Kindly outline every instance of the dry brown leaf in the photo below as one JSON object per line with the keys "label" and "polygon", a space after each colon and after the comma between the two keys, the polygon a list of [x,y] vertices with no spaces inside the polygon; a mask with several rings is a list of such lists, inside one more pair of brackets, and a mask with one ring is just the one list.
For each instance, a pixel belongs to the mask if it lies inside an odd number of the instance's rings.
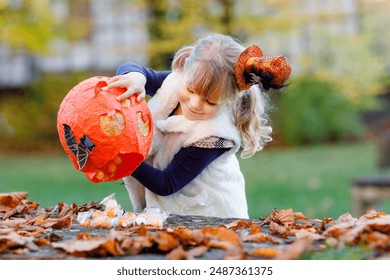
{"label": "dry brown leaf", "polygon": [[197,246],[188,250],[184,250],[183,246],[179,245],[174,249],[169,252],[166,256],[167,259],[174,260],[192,260],[197,257],[199,257],[205,254],[209,249],[209,247],[205,246]]}
{"label": "dry brown leaf", "polygon": [[232,222],[228,224],[222,224],[221,226],[226,228],[229,229],[235,230],[244,228],[249,227],[254,224],[253,223],[252,221],[247,221],[240,219],[242,220],[237,220]]}
{"label": "dry brown leaf", "polygon": [[250,233],[248,234],[255,234],[261,232],[261,226],[252,224],[250,227]]}
{"label": "dry brown leaf", "polygon": [[21,203],[21,201],[26,199],[28,195],[28,193],[26,192],[12,192],[10,193],[0,193],[0,211],[8,211],[13,209]]}
{"label": "dry brown leaf", "polygon": [[118,256],[123,255],[125,254],[124,250],[121,248],[120,244],[117,240],[113,239],[108,239],[110,240],[106,240],[106,242],[102,244],[102,247],[110,254],[114,256]]}
{"label": "dry brown leaf", "polygon": [[18,255],[22,255],[27,254],[30,250],[27,248],[19,248],[12,250],[12,253]]}
{"label": "dry brown leaf", "polygon": [[276,255],[280,253],[281,252],[277,249],[273,248],[269,247],[271,248],[263,248],[254,250],[249,253],[253,256],[268,258],[272,258],[276,256]]}
{"label": "dry brown leaf", "polygon": [[283,260],[290,260],[298,258],[301,254],[311,247],[313,240],[304,238],[306,239],[299,239],[295,240],[292,244],[288,245],[285,250],[276,255],[274,259]]}
{"label": "dry brown leaf", "polygon": [[23,236],[13,231],[4,232],[3,230],[3,232],[0,236],[0,253],[2,253],[10,249],[13,249],[21,247],[25,247],[31,250],[37,250],[37,246],[33,243],[34,239],[33,237]]}
{"label": "dry brown leaf", "polygon": [[295,235],[298,239],[302,238],[306,238],[314,240],[322,240],[326,238],[323,235],[303,229],[302,229],[295,231]]}
{"label": "dry brown leaf", "polygon": [[102,210],[103,209],[103,205],[99,202],[88,202],[88,203],[80,205],[80,206],[74,203],[72,203],[70,207],[71,207],[74,213],[76,214],[80,212],[87,212],[92,209],[98,210]]}
{"label": "dry brown leaf", "polygon": [[286,210],[280,210],[275,216],[273,220],[274,222],[285,225],[286,226],[293,224],[294,224],[295,220],[295,216],[293,211],[292,208],[290,208]]}
{"label": "dry brown leaf", "polygon": [[197,245],[202,243],[204,239],[205,238],[203,233],[199,230],[191,230],[187,228],[176,228],[170,230],[180,241],[183,245]]}
{"label": "dry brown leaf", "polygon": [[383,248],[385,249],[390,247],[390,237],[389,235],[378,232],[372,232],[370,233],[365,235],[365,241],[373,248],[378,247]]}
{"label": "dry brown leaf", "polygon": [[[100,238],[95,238],[76,240],[70,240],[62,242],[58,242],[52,243],[53,248],[61,249],[75,256],[88,256],[92,257],[112,255],[114,256],[123,255],[125,252],[120,245],[124,238],[130,238],[123,233],[113,230],[111,230],[108,235]],[[84,237],[89,235],[81,235],[77,237],[79,238]]]}
{"label": "dry brown leaf", "polygon": [[19,235],[26,236],[36,237],[46,232],[47,231],[43,228],[39,226],[21,225],[16,229],[16,231]]}
{"label": "dry brown leaf", "polygon": [[[243,247],[242,242],[239,236],[232,230],[227,229],[222,227],[206,227],[199,230],[206,236],[210,239],[208,243],[212,243],[213,244],[217,246],[222,246],[218,248],[224,249],[226,249],[229,247],[236,247],[234,246]],[[218,241],[220,242],[215,242]]]}
{"label": "dry brown leaf", "polygon": [[333,218],[323,218],[321,221],[321,228],[320,226],[319,231],[323,232],[324,231],[325,231],[328,226],[329,228],[329,225],[327,225],[333,221]]}
{"label": "dry brown leaf", "polygon": [[18,214],[25,213],[23,212],[27,213],[38,208],[39,204],[36,202],[32,202],[27,200],[23,200],[19,205],[12,209],[3,213],[0,218],[0,219],[5,220],[14,216]]}
{"label": "dry brown leaf", "polygon": [[187,251],[186,252],[186,259],[194,259],[192,258],[203,256],[210,248],[208,246],[204,246],[202,245],[193,248]]}
{"label": "dry brown leaf", "polygon": [[387,213],[383,212],[377,212],[377,211],[373,209],[370,209],[366,211],[366,213],[359,218],[359,221],[363,221],[372,219],[377,218],[388,215]]}
{"label": "dry brown leaf", "polygon": [[276,209],[272,210],[271,214],[266,217],[261,223],[260,225],[262,225],[269,224],[272,220],[273,222],[274,217],[277,215],[278,211],[279,210]]}
{"label": "dry brown leaf", "polygon": [[277,224],[281,224],[284,226],[289,226],[295,223],[296,220],[307,220],[307,217],[305,216],[300,212],[293,212],[293,208],[291,208],[284,210],[280,210],[274,209],[269,216],[266,217],[260,225],[268,224],[272,222],[279,223]]}
{"label": "dry brown leaf", "polygon": [[38,225],[44,222],[44,221],[49,215],[48,213],[40,211],[39,211],[35,214],[36,215],[32,217],[28,219],[27,218],[25,224],[34,225]]}
{"label": "dry brown leaf", "polygon": [[286,227],[282,225],[279,225],[278,223],[271,221],[269,227],[272,232],[277,234],[278,235],[282,236],[286,236],[288,231]]}
{"label": "dry brown leaf", "polygon": [[25,224],[26,220],[27,219],[21,218],[14,218],[12,219],[7,219],[3,221],[0,221],[0,229],[18,228],[16,227],[20,226],[18,225]]}
{"label": "dry brown leaf", "polygon": [[96,249],[106,242],[106,240],[104,239],[96,239],[92,240],[69,240],[62,242],[58,242],[52,243],[52,247],[54,248],[61,249],[71,254],[83,253],[87,253],[92,251]]}
{"label": "dry brown leaf", "polygon": [[133,255],[138,254],[142,251],[142,250],[151,248],[152,247],[154,243],[146,236],[133,236],[131,242],[127,243],[132,246],[127,247],[126,253]]}
{"label": "dry brown leaf", "polygon": [[257,232],[259,233],[250,234],[244,237],[242,237],[242,241],[245,242],[254,242],[258,243],[265,242],[270,242],[274,244],[279,244],[279,242],[274,239],[271,235],[263,233],[264,232]]}
{"label": "dry brown leaf", "polygon": [[186,259],[186,252],[182,246],[181,245],[171,251],[166,255],[166,258],[170,260],[182,260]]}
{"label": "dry brown leaf", "polygon": [[377,218],[372,219],[368,221],[367,220],[367,225],[374,230],[382,233],[390,235],[390,215],[385,215],[387,216],[381,216]]}
{"label": "dry brown leaf", "polygon": [[78,234],[76,237],[77,240],[88,240],[93,239],[90,234],[89,232],[85,232]]}
{"label": "dry brown leaf", "polygon": [[339,239],[339,241],[344,243],[351,244],[359,244],[362,239],[369,243],[366,239],[367,234],[374,232],[373,238],[375,236],[375,232],[382,233],[390,236],[390,216],[388,215],[379,214],[375,211],[369,211],[359,219],[352,218],[350,215],[343,215],[328,228],[323,234],[325,236],[331,236]]}
{"label": "dry brown leaf", "polygon": [[50,242],[49,238],[35,238],[34,243],[39,246],[46,245],[50,244]]}
{"label": "dry brown leaf", "polygon": [[329,237],[325,239],[325,244],[326,244],[331,247],[336,248],[339,246],[340,242],[337,238],[331,237]]}
{"label": "dry brown leaf", "polygon": [[228,249],[227,249],[225,254],[223,258],[225,260],[242,260],[247,259],[247,256],[245,252],[244,247],[232,247]]}
{"label": "dry brown leaf", "polygon": [[73,213],[73,211],[71,207],[67,204],[64,202],[60,202],[57,204],[58,208],[58,213],[59,211],[58,217],[60,218],[66,216],[69,212]]}
{"label": "dry brown leaf", "polygon": [[164,231],[157,233],[154,238],[154,240],[157,244],[158,245],[158,249],[164,252],[166,252],[170,251],[175,248],[179,245],[179,243],[175,237],[174,239],[174,236]]}
{"label": "dry brown leaf", "polygon": [[71,212],[70,211],[67,215],[57,219],[47,219],[48,222],[55,222],[52,227],[54,229],[68,229],[71,227],[73,219],[73,216]]}
{"label": "dry brown leaf", "polygon": [[215,228],[209,227],[200,229],[200,231],[205,234],[205,240],[204,245],[209,247],[221,249],[226,250],[224,257],[224,259],[245,259],[245,253],[244,249],[243,244],[239,236],[232,230],[222,227]]}
{"label": "dry brown leaf", "polygon": [[293,213],[296,220],[307,220],[308,218],[301,212],[295,212]]}
{"label": "dry brown leaf", "polygon": [[338,237],[346,233],[347,232],[356,225],[358,221],[356,218],[352,217],[350,213],[346,213],[342,215],[336,220],[330,222],[326,225],[326,229],[323,233],[324,236],[332,236],[337,238]]}

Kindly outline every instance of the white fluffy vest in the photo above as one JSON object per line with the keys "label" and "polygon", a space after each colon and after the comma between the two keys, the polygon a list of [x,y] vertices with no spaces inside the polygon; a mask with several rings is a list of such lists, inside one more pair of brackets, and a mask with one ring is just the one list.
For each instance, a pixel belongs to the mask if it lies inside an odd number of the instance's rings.
{"label": "white fluffy vest", "polygon": [[180,115],[168,117],[178,104],[177,91],[182,80],[180,73],[174,72],[167,77],[161,87],[148,104],[153,116],[154,124],[154,132],[152,148],[146,161],[154,167],[163,170],[169,165],[175,155],[181,148],[186,147],[202,139],[212,136],[220,137],[234,141],[235,147],[226,152],[215,160],[192,181],[176,193],[168,196],[159,196],[146,189],[135,179],[131,177],[125,177],[126,186],[133,204],[134,211],[139,211],[146,207],[157,207],[170,213],[184,215],[196,215],[226,217],[248,218],[244,179],[240,170],[238,161],[235,154],[240,147],[240,137],[233,121],[232,112],[228,109],[224,110],[215,118],[205,121],[191,121]]}

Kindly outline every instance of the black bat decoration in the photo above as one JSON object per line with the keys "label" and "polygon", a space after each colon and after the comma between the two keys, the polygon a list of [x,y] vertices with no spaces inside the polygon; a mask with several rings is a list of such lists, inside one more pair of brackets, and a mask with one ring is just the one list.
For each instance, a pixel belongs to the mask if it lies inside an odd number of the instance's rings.
{"label": "black bat decoration", "polygon": [[79,167],[79,171],[83,169],[87,161],[88,157],[88,153],[92,153],[92,151],[95,146],[95,144],[85,135],[81,138],[79,143],[77,143],[72,133],[71,129],[68,124],[63,124],[65,133],[64,134],[66,141],[66,143],[69,148],[72,152],[77,158],[78,165]]}
{"label": "black bat decoration", "polygon": [[63,124],[64,128],[64,134],[66,141],[67,146],[68,146],[75,156],[76,154],[77,156],[77,144],[73,135],[71,129],[67,124]]}
{"label": "black bat decoration", "polygon": [[84,146],[85,147],[87,148],[89,152],[92,152],[92,149],[96,146],[85,134],[80,140],[80,141]]}

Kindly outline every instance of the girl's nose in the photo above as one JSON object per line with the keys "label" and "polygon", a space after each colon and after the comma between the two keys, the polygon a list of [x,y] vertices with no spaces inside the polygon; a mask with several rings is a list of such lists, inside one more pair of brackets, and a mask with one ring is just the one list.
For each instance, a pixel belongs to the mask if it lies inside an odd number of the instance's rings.
{"label": "girl's nose", "polygon": [[192,96],[191,94],[190,102],[191,108],[196,110],[201,108],[202,101],[199,95],[195,94],[193,94]]}

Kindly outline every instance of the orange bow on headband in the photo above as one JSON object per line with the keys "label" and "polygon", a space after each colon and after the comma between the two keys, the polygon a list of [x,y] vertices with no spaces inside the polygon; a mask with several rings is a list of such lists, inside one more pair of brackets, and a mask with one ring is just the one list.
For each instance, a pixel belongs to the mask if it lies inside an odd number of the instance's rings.
{"label": "orange bow on headband", "polygon": [[261,48],[255,44],[246,49],[241,53],[237,62],[235,72],[236,76],[236,80],[240,88],[243,90],[249,89],[254,84],[260,84],[265,90],[269,90],[270,88],[279,89],[285,86],[285,83],[289,77],[291,72],[291,67],[286,57],[282,56],[270,57],[264,57]]}

